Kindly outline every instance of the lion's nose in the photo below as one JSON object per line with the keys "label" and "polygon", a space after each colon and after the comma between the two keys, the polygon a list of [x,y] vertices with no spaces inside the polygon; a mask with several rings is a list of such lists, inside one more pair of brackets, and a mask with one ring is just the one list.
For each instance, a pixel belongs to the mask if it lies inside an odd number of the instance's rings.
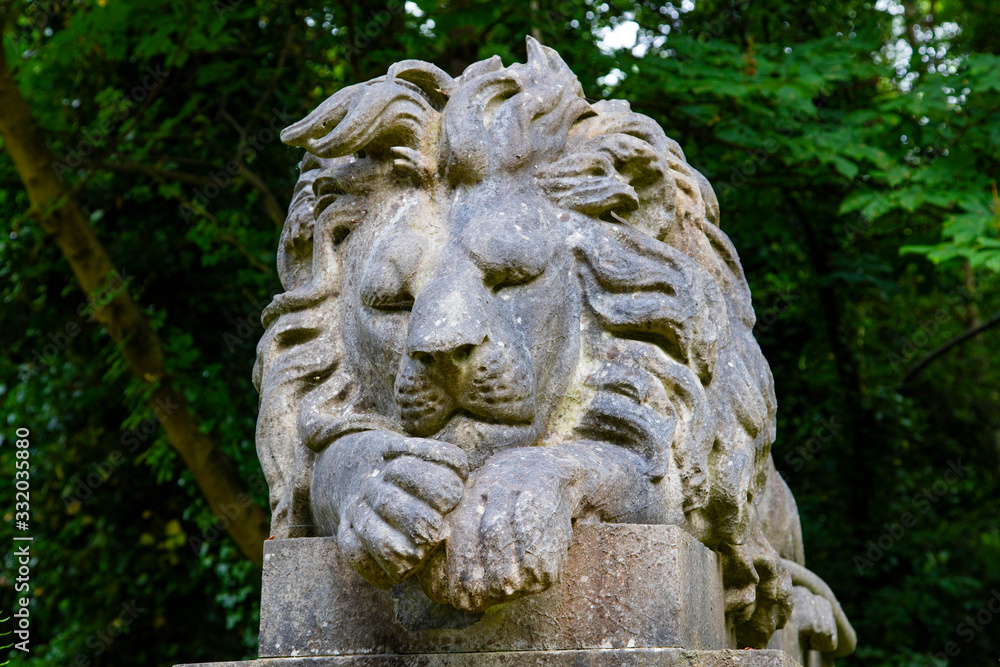
{"label": "lion's nose", "polygon": [[487,341],[488,333],[485,321],[486,305],[482,290],[469,285],[440,285],[440,293],[435,296],[433,288],[417,298],[412,309],[407,340],[407,352],[411,358],[426,365],[447,362],[460,366],[471,357],[477,347]]}
{"label": "lion's nose", "polygon": [[421,351],[411,351],[410,357],[426,366],[432,366],[443,362],[452,364],[457,366],[462,364],[469,359],[477,346],[472,344],[465,344],[453,349],[430,353]]}

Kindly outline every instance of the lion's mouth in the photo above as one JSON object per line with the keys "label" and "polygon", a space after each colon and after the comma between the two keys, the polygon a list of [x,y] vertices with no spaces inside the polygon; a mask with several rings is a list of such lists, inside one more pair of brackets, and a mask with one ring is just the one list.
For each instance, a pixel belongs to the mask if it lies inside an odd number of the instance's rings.
{"label": "lion's mouth", "polygon": [[444,400],[435,397],[419,398],[402,398],[397,395],[402,425],[406,432],[418,437],[428,437],[444,429],[456,417],[461,416],[490,424],[523,425],[531,424],[534,417],[534,408],[533,401],[515,398],[493,399],[489,402],[483,401],[464,401]]}
{"label": "lion's mouth", "polygon": [[396,383],[395,394],[403,429],[416,437],[428,437],[443,429],[456,415],[463,415],[478,421],[494,424],[521,425],[533,423],[535,408],[530,382],[526,380],[516,381],[504,381],[502,377],[485,378],[475,377],[469,382],[458,383],[447,389],[445,383],[436,381],[429,373],[401,373]]}

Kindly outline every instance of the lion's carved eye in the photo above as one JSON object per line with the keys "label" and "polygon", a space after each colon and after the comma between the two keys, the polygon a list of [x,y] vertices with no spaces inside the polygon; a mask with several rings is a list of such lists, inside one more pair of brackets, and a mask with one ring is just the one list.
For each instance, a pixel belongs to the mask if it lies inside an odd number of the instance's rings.
{"label": "lion's carved eye", "polygon": [[320,329],[307,327],[295,327],[282,330],[275,334],[275,340],[280,348],[285,349],[306,343],[320,336],[322,332]]}
{"label": "lion's carved eye", "polygon": [[507,266],[491,271],[486,272],[485,279],[486,284],[496,293],[504,289],[525,285],[537,279],[544,271],[544,266],[536,267],[518,265],[516,266]]}
{"label": "lion's carved eye", "polygon": [[414,303],[413,297],[408,292],[402,292],[395,295],[372,295],[371,298],[363,298],[367,305],[374,309],[382,311],[402,311],[406,312],[411,311]]}

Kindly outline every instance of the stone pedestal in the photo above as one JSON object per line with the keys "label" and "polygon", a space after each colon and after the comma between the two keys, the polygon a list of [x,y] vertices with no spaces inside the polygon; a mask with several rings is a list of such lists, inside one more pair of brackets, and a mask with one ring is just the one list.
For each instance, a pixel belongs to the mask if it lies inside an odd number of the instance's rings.
{"label": "stone pedestal", "polygon": [[679,528],[673,526],[578,524],[562,581],[546,592],[490,608],[481,615],[468,615],[430,601],[416,587],[405,583],[388,592],[374,588],[341,560],[335,538],[274,539],[265,543],[259,661],[218,663],[214,667],[444,667],[533,665],[609,667],[613,665],[708,667],[736,666],[751,667],[795,665],[794,661],[782,651],[735,651],[731,630],[726,626],[720,566],[716,554]]}
{"label": "stone pedestal", "polygon": [[671,648],[667,649],[626,649],[539,651],[505,651],[501,652],[347,656],[334,656],[299,658],[266,658],[254,661],[215,663],[178,666],[183,667],[520,667],[524,666],[551,667],[798,667],[797,663],[786,653],[774,650],[732,650],[698,651]]}
{"label": "stone pedestal", "polygon": [[720,567],[715,554],[677,526],[577,525],[563,580],[548,591],[496,606],[475,617],[430,601],[414,586],[406,583],[389,592],[374,588],[341,559],[335,538],[272,540],[265,544],[260,643],[260,657],[389,653],[417,653],[678,647],[701,649],[734,647],[725,623]]}

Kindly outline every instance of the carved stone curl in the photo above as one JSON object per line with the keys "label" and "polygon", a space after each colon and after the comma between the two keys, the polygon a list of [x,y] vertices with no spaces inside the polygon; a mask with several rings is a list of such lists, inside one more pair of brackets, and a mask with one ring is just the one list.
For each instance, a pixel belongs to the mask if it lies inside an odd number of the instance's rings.
{"label": "carved stone curl", "polygon": [[[504,67],[497,57],[474,64],[456,79],[425,61],[400,61],[381,78],[342,89],[281,134],[283,141],[307,150],[277,255],[284,292],[266,309],[254,380],[262,395],[256,442],[271,491],[272,532],[276,537],[336,536],[341,553],[366,580],[381,588],[414,581],[429,598],[469,613],[547,589],[559,580],[577,522],[668,524],[681,527],[722,556],[727,615],[740,646],[764,647],[793,610],[792,579],[781,557],[801,562],[801,554],[776,551],[797,529],[797,518],[769,536],[756,508],[767,486],[776,412],[772,375],[751,332],[756,317],[737,253],[719,226],[719,205],[711,187],[655,122],[618,101],[586,102],[576,78],[555,51],[528,39],[528,63]],[[813,623],[836,644],[837,628]]]}

